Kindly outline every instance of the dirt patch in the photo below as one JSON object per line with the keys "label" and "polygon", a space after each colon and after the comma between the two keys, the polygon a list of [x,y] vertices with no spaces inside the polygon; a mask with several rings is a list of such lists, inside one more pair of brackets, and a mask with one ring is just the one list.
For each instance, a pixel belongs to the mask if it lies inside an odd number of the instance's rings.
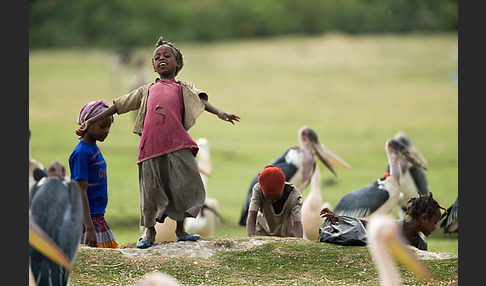
{"label": "dirt patch", "polygon": [[459,257],[457,255],[452,253],[438,252],[433,252],[421,250],[411,246],[407,247],[421,260],[433,260],[448,259],[455,258]]}
{"label": "dirt patch", "polygon": [[[194,242],[190,241],[172,242],[166,242],[156,243],[151,247],[147,249],[138,249],[135,243],[128,244],[116,249],[100,249],[98,250],[117,251],[130,258],[168,257],[198,257],[205,258],[210,257],[220,252],[227,251],[238,251],[252,249],[269,242],[308,242],[302,240],[291,238],[264,237],[250,238],[227,237],[220,237],[208,240],[201,240]],[[457,258],[456,254],[450,253],[432,252],[420,250],[414,247],[408,247],[420,260],[435,260]],[[94,249],[82,245],[81,248]]]}
{"label": "dirt patch", "polygon": [[[246,239],[224,238],[218,238],[213,240],[200,240],[195,242],[191,241],[167,242],[156,243],[148,249],[140,249],[136,248],[135,244],[131,244],[115,249],[105,249],[109,251],[118,251],[130,258],[146,258],[155,256],[172,257],[198,257],[207,258],[219,252],[226,251],[245,250],[252,249],[267,242],[267,240],[257,239],[252,238]],[[83,246],[84,249],[89,247]]]}

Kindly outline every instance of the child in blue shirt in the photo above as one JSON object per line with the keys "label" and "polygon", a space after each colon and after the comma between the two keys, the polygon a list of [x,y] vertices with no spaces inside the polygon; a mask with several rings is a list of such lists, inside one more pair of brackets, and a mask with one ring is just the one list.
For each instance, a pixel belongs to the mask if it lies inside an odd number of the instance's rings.
{"label": "child in blue shirt", "polygon": [[[110,228],[104,218],[104,214],[108,203],[106,162],[99,148],[96,144],[96,141],[103,142],[108,135],[111,125],[113,121],[113,117],[107,117],[93,123],[74,149],[69,158],[69,163],[71,175],[71,180],[76,181],[80,190],[83,206],[83,229],[80,243],[95,247],[99,247],[116,248],[118,245]],[[77,123],[80,125],[87,120],[106,110],[109,106],[105,100],[88,102],[81,110]]]}

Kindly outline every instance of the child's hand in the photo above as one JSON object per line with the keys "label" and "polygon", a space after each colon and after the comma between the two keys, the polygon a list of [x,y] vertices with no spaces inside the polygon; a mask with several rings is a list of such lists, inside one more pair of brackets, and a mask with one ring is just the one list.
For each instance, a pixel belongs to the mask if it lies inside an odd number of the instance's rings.
{"label": "child's hand", "polygon": [[75,132],[79,137],[78,139],[82,139],[87,132],[89,125],[89,120],[84,122],[80,125],[81,126],[77,128]]}
{"label": "child's hand", "polygon": [[333,217],[336,215],[328,208],[327,207],[323,208],[320,212],[320,216],[324,218],[325,217]]}
{"label": "child's hand", "polygon": [[86,230],[85,237],[85,244],[91,247],[97,247],[97,241],[96,232],[92,229],[87,228]]}
{"label": "child's hand", "polygon": [[240,118],[238,115],[234,114],[228,114],[222,111],[218,113],[218,117],[223,120],[232,123],[233,125],[236,124],[232,121],[236,121],[239,122]]}

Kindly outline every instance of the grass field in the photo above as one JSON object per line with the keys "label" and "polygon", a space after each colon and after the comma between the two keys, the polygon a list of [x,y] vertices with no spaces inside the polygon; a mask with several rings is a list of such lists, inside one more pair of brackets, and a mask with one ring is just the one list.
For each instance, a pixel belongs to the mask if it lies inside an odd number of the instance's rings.
{"label": "grass field", "polygon": [[[189,133],[195,138],[205,137],[210,141],[213,172],[208,184],[207,195],[217,198],[225,223],[219,225],[215,236],[247,236],[244,228],[237,225],[243,201],[252,178],[260,168],[291,146],[298,145],[297,132],[301,126],[307,125],[314,129],[324,145],[352,165],[353,170],[337,169],[337,179],[321,165],[323,185],[322,198],[334,206],[345,193],[369,184],[386,171],[385,141],[399,131],[404,131],[428,161],[427,180],[435,198],[447,209],[454,201],[458,193],[458,90],[453,79],[458,70],[458,34],[438,34],[395,36],[348,36],[331,34],[318,37],[283,37],[268,39],[200,44],[176,43],[184,54],[185,64],[178,79],[192,82],[209,94],[210,102],[227,112],[239,114],[242,121],[233,126],[208,113],[203,113]],[[77,117],[82,106],[89,101],[104,99],[109,102],[129,91],[134,72],[132,67],[114,68],[112,51],[91,49],[77,50],[31,50],[29,55],[29,126],[32,132],[31,155],[46,166],[53,160],[60,160],[68,166],[68,157],[79,140],[74,133]],[[106,217],[120,245],[138,240],[139,200],[137,158],[139,137],[132,133],[134,114],[116,116],[109,137],[99,145],[108,164],[109,198]],[[458,252],[457,235],[445,235],[438,229],[428,238],[430,251]],[[150,81],[156,77],[149,64],[152,47],[141,47],[134,52],[146,58],[146,71]]]}

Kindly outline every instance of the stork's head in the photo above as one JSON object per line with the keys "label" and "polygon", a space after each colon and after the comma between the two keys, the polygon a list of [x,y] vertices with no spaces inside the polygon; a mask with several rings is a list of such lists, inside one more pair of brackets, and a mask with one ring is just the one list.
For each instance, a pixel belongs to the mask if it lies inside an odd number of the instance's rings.
{"label": "stork's head", "polygon": [[398,157],[407,162],[409,162],[417,167],[427,170],[426,165],[426,161],[418,154],[414,148],[411,148],[406,146],[396,139],[389,139],[387,142],[387,148],[388,152],[396,153]]}
{"label": "stork's head", "polygon": [[347,169],[351,169],[351,166],[338,156],[334,154],[329,150],[325,148],[323,144],[320,143],[317,135],[312,129],[307,126],[303,126],[299,131],[299,135],[300,147],[305,151],[309,151],[315,156],[336,176],[337,175],[334,169],[331,164],[334,164],[343,167]]}
{"label": "stork's head", "polygon": [[411,153],[415,154],[416,157],[420,159],[420,160],[424,165],[425,166],[427,165],[427,161],[421,153],[412,143],[409,137],[403,132],[399,132],[395,135],[394,139],[395,139],[404,145]]}

